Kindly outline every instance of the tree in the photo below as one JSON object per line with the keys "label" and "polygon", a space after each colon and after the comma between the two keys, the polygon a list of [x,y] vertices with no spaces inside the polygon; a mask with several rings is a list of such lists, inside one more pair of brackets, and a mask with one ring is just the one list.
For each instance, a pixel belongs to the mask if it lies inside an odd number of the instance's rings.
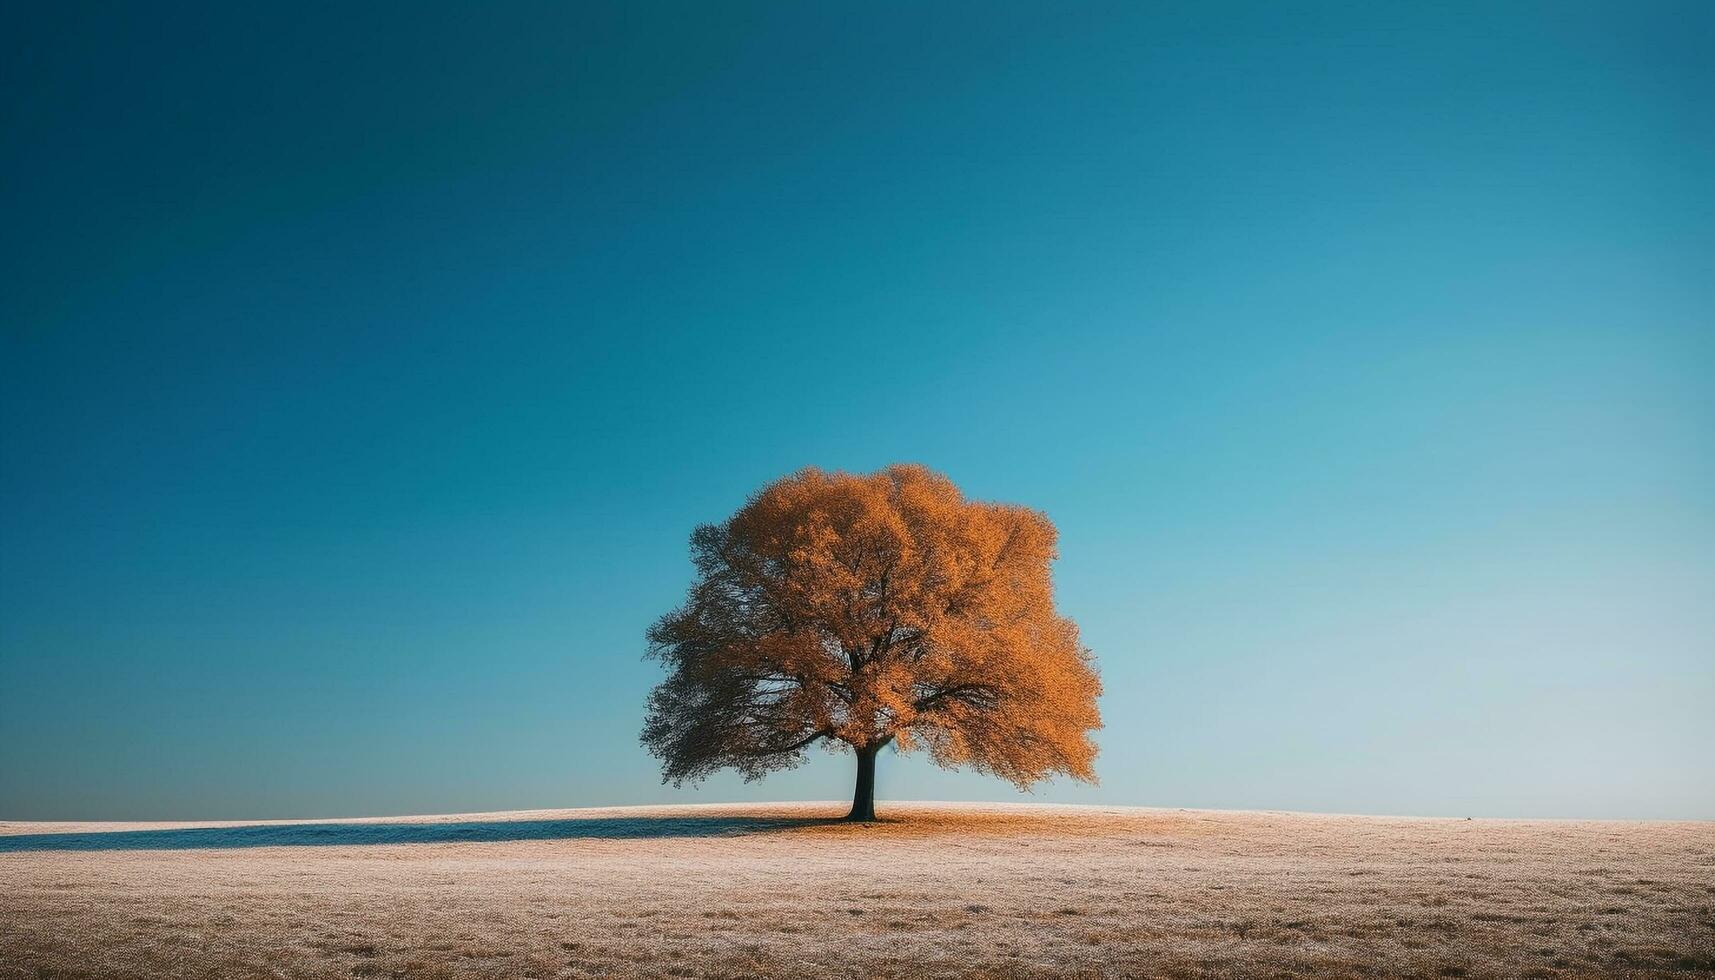
{"label": "tree", "polygon": [[663,762],[663,781],[694,782],[729,766],[750,780],[801,763],[812,743],[851,747],[858,758],[851,820],[874,820],[875,757],[884,746],[923,751],[944,768],[966,765],[1025,787],[1052,773],[1094,783],[1092,730],[1099,728],[1097,673],[1074,623],[1054,611],[1049,566],[1056,557],[1056,530],[1045,515],[1024,507],[968,501],[950,480],[921,466],[901,464],[867,476],[807,469],[765,487],[724,524],[697,527],[690,540],[697,578],[683,607],[662,617],[648,632],[649,656],[663,662],[670,675],[651,693],[642,743]]}

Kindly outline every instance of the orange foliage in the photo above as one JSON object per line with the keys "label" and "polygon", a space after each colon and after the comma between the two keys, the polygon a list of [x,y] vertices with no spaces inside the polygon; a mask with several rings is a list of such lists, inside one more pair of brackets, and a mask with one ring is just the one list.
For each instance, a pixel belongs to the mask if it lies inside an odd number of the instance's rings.
{"label": "orange foliage", "polygon": [[901,465],[868,476],[808,469],[765,487],[723,525],[699,527],[690,539],[698,577],[684,606],[660,619],[649,632],[650,655],[664,662],[671,673],[652,693],[642,742],[663,761],[664,778],[682,783],[730,766],[751,778],[801,762],[805,748],[819,740],[847,743],[864,758],[892,741],[902,751],[923,750],[942,767],[966,765],[1024,786],[1055,773],[1093,782],[1099,679],[1074,623],[1054,611],[1049,566],[1056,556],[1056,530],[1045,515],[1023,507],[968,501],[948,478],[922,467]]}

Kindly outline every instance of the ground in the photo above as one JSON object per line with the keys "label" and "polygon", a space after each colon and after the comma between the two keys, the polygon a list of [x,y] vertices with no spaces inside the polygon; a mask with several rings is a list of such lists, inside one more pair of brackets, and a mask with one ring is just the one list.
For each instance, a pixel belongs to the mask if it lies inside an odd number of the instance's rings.
{"label": "ground", "polygon": [[952,804],[884,804],[880,825],[837,824],[835,804],[541,811],[314,824],[194,825],[0,823],[0,977],[531,977],[636,976],[925,977],[1334,976],[1511,977],[1715,974],[1715,824],[1378,818],[1259,812]]}

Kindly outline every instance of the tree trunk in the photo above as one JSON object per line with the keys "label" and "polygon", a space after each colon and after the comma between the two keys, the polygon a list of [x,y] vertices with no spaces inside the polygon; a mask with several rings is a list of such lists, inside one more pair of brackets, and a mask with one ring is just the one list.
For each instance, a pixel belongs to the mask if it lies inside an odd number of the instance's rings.
{"label": "tree trunk", "polygon": [[882,745],[876,745],[868,747],[855,748],[858,760],[857,778],[852,809],[846,818],[849,821],[875,822],[874,795],[875,768],[877,756]]}

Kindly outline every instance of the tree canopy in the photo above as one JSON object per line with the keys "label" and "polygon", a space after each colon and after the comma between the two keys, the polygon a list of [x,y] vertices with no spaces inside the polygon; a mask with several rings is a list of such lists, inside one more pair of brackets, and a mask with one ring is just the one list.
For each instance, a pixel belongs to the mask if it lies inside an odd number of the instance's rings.
{"label": "tree canopy", "polygon": [[872,819],[875,753],[891,742],[901,751],[923,750],[941,767],[968,766],[1025,787],[1053,773],[1093,782],[1099,679],[1075,624],[1054,610],[1049,564],[1056,558],[1056,529],[1044,514],[1024,507],[967,500],[949,479],[918,465],[901,465],[865,475],[807,469],[765,487],[725,523],[697,527],[690,540],[697,577],[683,606],[661,618],[648,632],[649,655],[665,663],[669,676],[651,693],[642,741],[662,761],[664,778],[679,784],[731,767],[750,779],[801,763],[808,747],[820,741],[853,747],[860,759],[853,818]]}

